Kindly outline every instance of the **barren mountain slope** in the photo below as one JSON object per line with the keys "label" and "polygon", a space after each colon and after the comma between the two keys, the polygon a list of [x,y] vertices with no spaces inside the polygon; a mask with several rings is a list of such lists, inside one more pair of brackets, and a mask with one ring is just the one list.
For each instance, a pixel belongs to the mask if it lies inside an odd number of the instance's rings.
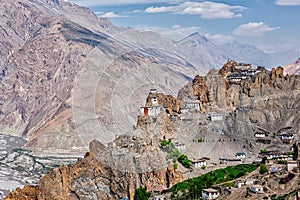
{"label": "barren mountain slope", "polygon": [[284,70],[285,74],[294,75],[292,74],[299,75],[300,75],[300,57],[299,59],[292,63],[288,65],[284,66]]}
{"label": "barren mountain slope", "polygon": [[[198,70],[182,58],[168,50],[151,48],[143,44],[145,34],[135,33],[138,37],[131,41],[128,35],[133,35],[125,29],[113,26],[105,19],[100,19],[87,9],[65,1],[36,1],[20,0],[15,3],[3,1],[0,10],[3,15],[1,19],[1,59],[0,126],[3,133],[8,134],[21,135],[30,140],[26,146],[37,151],[44,150],[46,154],[67,153],[82,154],[92,139],[99,138],[105,143],[110,142],[119,131],[114,130],[122,125],[125,129],[120,131],[124,132],[132,128],[134,119],[125,123],[115,120],[121,120],[116,115],[115,111],[125,116],[129,113],[131,118],[135,118],[137,107],[143,103],[143,92],[154,86],[164,90],[175,90]],[[134,107],[129,109],[128,98],[135,98]],[[123,86],[128,86],[125,91]],[[113,101],[114,105],[109,105]]]}

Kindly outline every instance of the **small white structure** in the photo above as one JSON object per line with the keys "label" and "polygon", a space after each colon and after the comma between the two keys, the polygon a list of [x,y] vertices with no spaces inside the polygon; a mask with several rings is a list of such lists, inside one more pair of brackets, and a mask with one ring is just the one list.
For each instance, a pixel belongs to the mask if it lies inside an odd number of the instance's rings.
{"label": "small white structure", "polygon": [[166,197],[162,195],[157,195],[159,196],[154,196],[153,200],[166,200]]}
{"label": "small white structure", "polygon": [[294,138],[294,134],[287,134],[285,135],[281,135],[281,139],[284,143],[291,144],[293,142]]}
{"label": "small white structure", "polygon": [[263,186],[259,185],[251,185],[249,188],[249,190],[255,193],[263,193]]}
{"label": "small white structure", "polygon": [[274,159],[279,157],[278,153],[274,152],[268,152],[270,153],[266,153],[265,156],[266,156],[268,160]]}
{"label": "small white structure", "polygon": [[151,107],[141,107],[140,109],[140,113],[145,115],[146,116],[156,116],[160,115],[161,111],[161,107],[159,106],[153,106]]}
{"label": "small white structure", "polygon": [[241,63],[235,66],[236,71],[237,70],[242,70],[246,71],[247,70],[251,70],[252,68],[252,64],[249,64]]}
{"label": "small white structure", "polygon": [[253,185],[255,182],[255,180],[250,179],[248,180],[243,180],[245,181],[241,180],[238,180],[235,182],[235,186],[238,188],[240,188],[245,185]]}
{"label": "small white structure", "polygon": [[280,155],[279,157],[278,155],[278,160],[281,160],[286,161],[290,158],[286,155]]}
{"label": "small white structure", "polygon": [[200,158],[202,159],[194,160],[192,161],[192,165],[196,168],[201,168],[203,166],[207,166],[207,160],[211,160],[208,158]]}
{"label": "small white structure", "polygon": [[152,104],[153,106],[157,106],[158,104],[158,98],[157,97],[153,97],[151,98]]}
{"label": "small white structure", "polygon": [[210,114],[210,120],[213,121],[219,121],[223,120],[223,115],[221,114],[216,113],[214,114]]}
{"label": "small white structure", "polygon": [[202,198],[206,200],[210,200],[218,198],[220,196],[220,192],[218,190],[211,188],[207,188],[209,189],[203,189],[202,192]]}
{"label": "small white structure", "polygon": [[239,180],[238,179],[235,183],[235,186],[238,188],[240,188],[245,185],[245,181]]}
{"label": "small white structure", "polygon": [[235,156],[237,158],[245,158],[246,157],[246,153],[242,152],[237,152]]}
{"label": "small white structure", "polygon": [[284,140],[293,140],[294,139],[294,135],[292,134],[284,134],[286,135],[281,135],[281,139]]}
{"label": "small white structure", "polygon": [[266,133],[257,132],[253,135],[257,138],[265,138],[266,137]]}
{"label": "small white structure", "polygon": [[190,110],[193,109],[199,111],[200,111],[200,106],[199,102],[187,102],[186,101],[185,108]]}
{"label": "small white structure", "polygon": [[291,171],[296,168],[299,168],[299,162],[297,161],[287,161],[287,170],[290,171]]}
{"label": "small white structure", "polygon": [[182,143],[178,142],[174,142],[175,147],[179,150],[184,150],[186,147],[186,145]]}
{"label": "small white structure", "polygon": [[157,93],[157,89],[150,89],[150,94],[153,94]]}

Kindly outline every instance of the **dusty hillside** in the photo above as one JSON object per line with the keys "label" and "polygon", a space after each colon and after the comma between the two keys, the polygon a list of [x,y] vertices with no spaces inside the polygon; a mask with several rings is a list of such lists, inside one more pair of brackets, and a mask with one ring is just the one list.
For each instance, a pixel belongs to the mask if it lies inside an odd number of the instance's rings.
{"label": "dusty hillside", "polygon": [[[0,127],[4,134],[20,135],[28,140],[26,147],[32,149],[41,154],[57,154],[57,153],[82,155],[87,149],[89,142],[94,139],[99,139],[105,144],[113,140],[116,134],[120,134],[132,129],[139,106],[144,102],[143,95],[153,86],[169,92],[179,87],[191,76],[196,73],[197,69],[185,60],[173,53],[143,43],[145,36],[150,37],[142,33],[130,29],[126,29],[113,26],[108,20],[99,18],[88,9],[80,7],[72,3],[63,1],[34,1],[20,0],[15,3],[2,1],[0,11],[3,16],[0,21],[0,32],[1,54],[0,65],[1,69],[0,116]],[[131,42],[129,35],[137,35]],[[161,39],[156,36],[158,43]]]}
{"label": "dusty hillside", "polygon": [[284,66],[284,68],[285,74],[294,75],[292,74],[299,75],[300,75],[300,57],[299,59],[292,63],[288,65]]}

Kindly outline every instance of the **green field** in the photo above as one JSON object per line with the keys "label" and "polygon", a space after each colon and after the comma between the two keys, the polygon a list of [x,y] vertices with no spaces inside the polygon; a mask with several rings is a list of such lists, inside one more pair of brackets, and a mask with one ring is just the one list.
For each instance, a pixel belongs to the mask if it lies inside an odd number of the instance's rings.
{"label": "green field", "polygon": [[245,175],[250,172],[254,171],[259,166],[248,164],[242,164],[234,166],[229,166],[225,168],[216,170],[188,180],[178,183],[167,191],[172,192],[172,197],[175,199],[196,199],[201,197],[201,193],[202,189],[211,187],[215,184],[217,184],[233,180]]}

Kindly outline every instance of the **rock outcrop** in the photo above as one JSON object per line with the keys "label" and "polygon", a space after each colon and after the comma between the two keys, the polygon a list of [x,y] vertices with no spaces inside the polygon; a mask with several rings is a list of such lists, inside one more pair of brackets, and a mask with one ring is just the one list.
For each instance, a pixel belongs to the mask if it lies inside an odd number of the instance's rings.
{"label": "rock outcrop", "polygon": [[[205,156],[210,155],[211,159],[218,159],[218,156],[223,155],[228,151],[232,154],[243,146],[244,150],[250,153],[259,151],[259,143],[256,143],[252,133],[258,130],[263,130],[271,134],[285,127],[291,127],[295,134],[299,135],[299,102],[300,76],[284,76],[283,68],[279,67],[270,71],[261,68],[259,72],[238,81],[232,82],[227,78],[230,73],[227,69],[219,70],[212,70],[204,77],[196,76],[194,80],[183,87],[178,93],[179,100],[171,96],[152,90],[147,98],[145,108],[149,109],[160,108],[160,112],[154,113],[143,112],[139,115],[136,129],[132,132],[119,136],[106,147],[98,141],[93,141],[90,145],[90,151],[73,165],[69,166],[62,166],[57,169],[52,170],[41,179],[37,187],[28,187],[14,191],[8,195],[7,199],[16,199],[23,195],[27,198],[46,199],[62,198],[67,199],[119,199],[126,196],[133,199],[135,189],[139,187],[145,187],[150,191],[157,186],[169,187],[183,180],[183,174],[178,170],[174,170],[173,165],[169,165],[166,159],[167,155],[160,147],[161,139],[182,138],[192,144],[186,152],[193,156]],[[215,122],[206,119],[209,112],[222,114],[222,120]],[[182,107],[183,102],[193,102],[191,107]],[[226,143],[231,145],[224,149],[223,140],[231,140]],[[205,137],[204,141],[195,143],[195,139]],[[210,130],[221,130],[223,134],[217,134]],[[196,102],[199,102],[199,110],[197,110]],[[191,109],[184,113],[182,109]],[[198,150],[196,145],[202,145]],[[226,74],[223,78],[222,74]]]}
{"label": "rock outcrop", "polygon": [[52,170],[41,179],[38,186],[26,186],[22,189],[17,189],[9,194],[5,199],[85,199],[119,199],[126,196],[133,199],[135,189],[139,187],[145,187],[150,191],[157,187],[170,187],[178,182],[183,181],[183,177],[180,171],[175,171],[172,166],[168,166],[165,160],[165,154],[160,150],[156,136],[152,137],[137,129],[134,134],[120,136],[105,149],[103,149],[101,143],[96,141],[92,141],[90,152],[86,153],[85,157],[77,161],[74,165],[68,166],[60,166],[59,168]]}

